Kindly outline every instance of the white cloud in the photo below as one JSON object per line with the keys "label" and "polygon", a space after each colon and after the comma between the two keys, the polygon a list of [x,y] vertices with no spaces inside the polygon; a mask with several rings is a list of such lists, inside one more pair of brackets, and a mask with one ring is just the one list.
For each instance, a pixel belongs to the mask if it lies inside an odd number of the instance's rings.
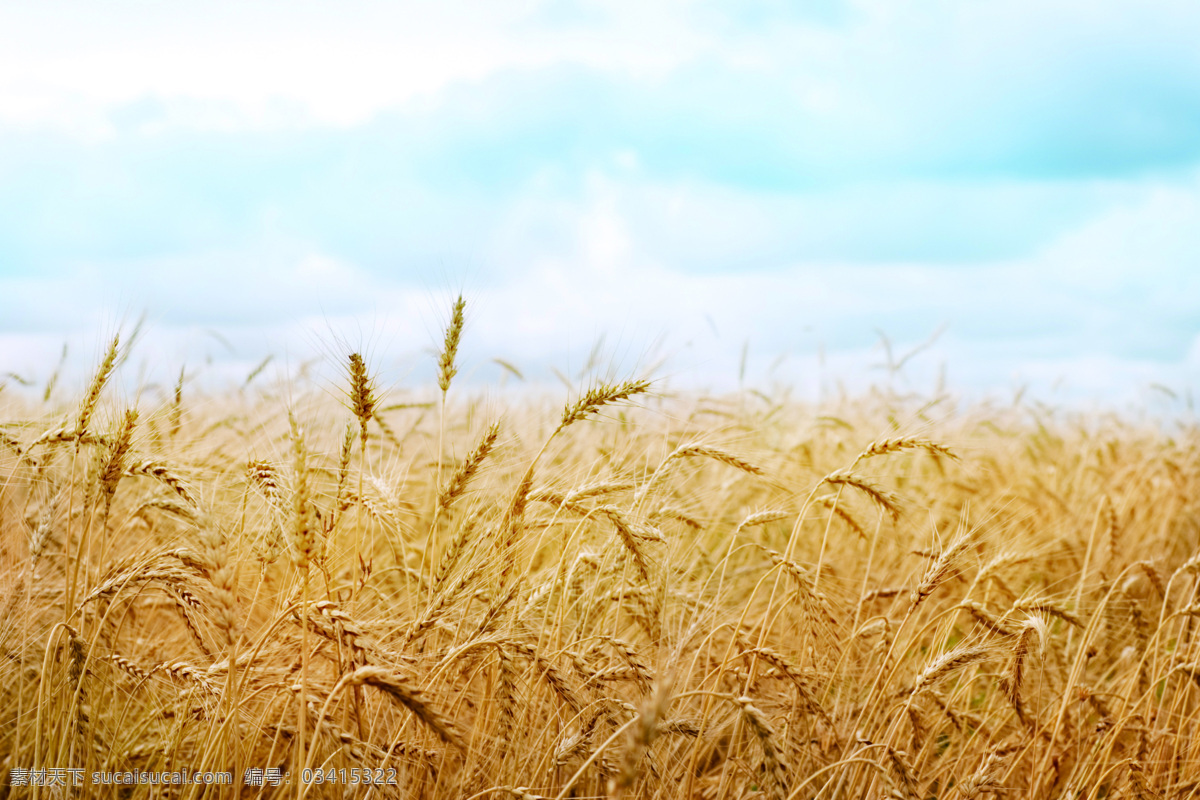
{"label": "white cloud", "polygon": [[711,38],[688,28],[671,10],[636,4],[616,8],[612,21],[587,29],[551,27],[531,21],[529,3],[380,4],[356,1],[330,6],[253,2],[214,2],[201,5],[163,4],[119,0],[99,6],[70,0],[51,0],[34,4],[8,4],[0,12],[0,26],[6,33],[0,64],[0,117],[9,124],[71,126],[78,132],[102,132],[106,110],[147,97],[157,98],[172,109],[171,98],[226,105],[249,126],[281,123],[279,108],[302,108],[314,124],[357,125],[382,110],[457,82],[478,80],[499,70],[569,62],[645,76],[660,74],[705,48]]}
{"label": "white cloud", "polygon": [[[731,3],[386,4],[286,5],[260,0],[183,5],[116,0],[101,5],[50,0],[0,8],[0,134],[23,128],[34,159],[8,151],[18,188],[1,195],[0,256],[27,274],[0,279],[11,332],[0,338],[0,370],[40,368],[57,356],[60,332],[93,335],[146,306],[158,323],[152,361],[213,357],[238,365],[262,352],[320,352],[324,335],[366,327],[392,359],[409,359],[436,339],[437,316],[414,269],[460,247],[484,285],[469,294],[476,357],[502,356],[539,364],[581,361],[602,332],[622,362],[644,362],[664,339],[677,375],[732,377],[747,338],[760,377],[781,353],[791,357],[777,374],[812,382],[819,345],[830,348],[829,372],[875,378],[875,327],[911,347],[945,321],[951,329],[908,378],[928,382],[940,358],[971,387],[1006,385],[1020,374],[1049,387],[1055,374],[1105,394],[1136,380],[1193,381],[1200,362],[1200,177],[1186,165],[1197,124],[1200,16],[1191,5],[1167,2],[936,2],[917,11],[879,0],[857,0],[840,13],[801,19]],[[93,149],[39,136],[46,128],[117,143]],[[348,129],[238,139],[245,128],[293,131],[314,126]],[[232,356],[215,349],[208,325],[247,345]]]}

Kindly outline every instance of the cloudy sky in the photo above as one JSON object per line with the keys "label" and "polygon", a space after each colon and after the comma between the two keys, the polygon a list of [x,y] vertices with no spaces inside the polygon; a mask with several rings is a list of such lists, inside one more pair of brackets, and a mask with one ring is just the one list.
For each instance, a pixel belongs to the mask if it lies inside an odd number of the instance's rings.
{"label": "cloudy sky", "polygon": [[467,365],[479,379],[499,379],[498,356],[534,375],[579,371],[601,335],[605,362],[629,372],[655,363],[677,385],[735,385],[744,348],[747,382],[791,381],[807,394],[838,379],[852,386],[888,379],[883,333],[897,357],[941,332],[891,380],[924,391],[943,368],[951,387],[1003,396],[1024,383],[1045,394],[1125,402],[1157,382],[1182,397],[1200,385],[1200,6],[1187,0],[939,0],[910,5],[878,0],[407,2],[2,0],[0,21],[0,371],[44,381],[67,341],[71,363],[87,366],[112,330],[148,313],[140,356],[150,376],[176,374],[181,361],[239,374],[271,352],[282,366],[364,345],[397,383],[432,380],[428,350],[460,289],[468,299]]}

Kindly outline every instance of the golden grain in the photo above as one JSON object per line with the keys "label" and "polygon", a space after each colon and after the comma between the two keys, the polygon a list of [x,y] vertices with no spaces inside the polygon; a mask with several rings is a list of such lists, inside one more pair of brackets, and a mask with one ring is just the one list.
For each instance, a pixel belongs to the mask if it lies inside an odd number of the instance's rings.
{"label": "golden grain", "polygon": [[[563,406],[532,389],[504,408],[471,387],[447,402],[466,333],[459,299],[440,345],[436,385],[403,387],[406,402],[383,408],[362,355],[347,359],[349,386],[340,404],[314,376],[282,388],[255,383],[222,393],[184,392],[184,371],[157,412],[108,416],[101,401],[126,352],[117,341],[74,403],[10,384],[0,411],[0,764],[48,769],[70,763],[90,771],[282,767],[296,797],[303,768],[395,770],[397,784],[371,794],[418,799],[509,797],[934,797],[1187,796],[1195,759],[1189,731],[1200,712],[1200,538],[1194,498],[1200,496],[1200,434],[1184,425],[1166,435],[1118,416],[1069,419],[1048,408],[948,407],[880,392],[808,406],[767,393],[713,399],[682,392],[635,409],[649,381],[597,382]],[[863,446],[858,431],[890,429],[924,414],[930,438],[895,434]],[[953,479],[942,472],[957,455],[940,442],[970,442]],[[344,795],[329,784],[308,786],[307,798]],[[158,796],[147,787],[129,787],[129,800]],[[582,425],[609,408],[614,424]],[[379,418],[390,408],[399,436]]]}

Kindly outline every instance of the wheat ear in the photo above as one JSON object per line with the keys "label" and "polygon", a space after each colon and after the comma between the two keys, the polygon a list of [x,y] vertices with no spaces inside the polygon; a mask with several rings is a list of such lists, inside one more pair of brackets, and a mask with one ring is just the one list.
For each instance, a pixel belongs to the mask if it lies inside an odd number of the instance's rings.
{"label": "wheat ear", "polygon": [[445,489],[439,494],[438,503],[442,509],[448,508],[458,497],[464,493],[467,485],[476,474],[481,464],[490,454],[494,448],[498,438],[500,427],[499,422],[495,422],[488,429],[484,435],[452,475]]}
{"label": "wheat ear", "polygon": [[111,445],[100,474],[100,484],[106,507],[110,505],[118,484],[125,471],[125,462],[132,443],[132,438],[138,417],[137,409],[128,409],[126,413],[122,427],[118,435]]}
{"label": "wheat ear", "polygon": [[626,746],[623,753],[618,775],[609,781],[609,794],[616,797],[634,785],[639,775],[640,764],[661,731],[661,723],[665,716],[670,704],[670,685],[665,681],[658,681],[655,686],[653,693],[642,706],[638,714],[637,723],[628,730]]}
{"label": "wheat ear", "polygon": [[615,384],[603,383],[589,389],[579,398],[565,407],[558,427],[555,434],[572,424],[582,420],[595,413],[604,406],[623,401],[640,394],[648,392],[651,384],[645,380],[634,380]]}
{"label": "wheat ear", "polygon": [[870,498],[880,509],[892,517],[893,521],[898,521],[900,514],[899,498],[893,493],[871,482],[864,477],[849,470],[842,469],[831,473],[822,478],[822,482],[837,486],[847,486],[860,490]]}
{"label": "wheat ear", "polygon": [[959,460],[957,455],[944,445],[928,439],[917,437],[894,437],[874,441],[865,448],[857,457],[853,463],[856,465],[863,460],[873,457],[901,451],[917,449],[924,450],[935,457],[942,456],[955,461]]}
{"label": "wheat ear", "polygon": [[77,440],[83,439],[87,432],[90,420],[94,412],[100,396],[115,367],[119,349],[119,334],[113,339],[81,403],[76,423],[75,434]]}
{"label": "wheat ear", "polygon": [[361,354],[353,353],[348,356],[351,386],[350,393],[350,403],[351,409],[360,424],[360,436],[364,444],[368,436],[368,424],[374,413],[376,402],[373,380],[369,376],[365,362]]}
{"label": "wheat ear", "polygon": [[1009,669],[1001,682],[1013,706],[1020,706],[1020,691],[1023,681],[1026,662],[1030,655],[1042,647],[1045,641],[1047,625],[1041,617],[1030,616],[1022,626],[1014,641]]}
{"label": "wheat ear", "polygon": [[946,678],[954,672],[984,660],[990,655],[990,649],[983,645],[962,645],[937,657],[919,674],[906,694],[914,694]]}
{"label": "wheat ear", "polygon": [[754,705],[750,696],[737,697],[736,703],[741,709],[743,718],[749,725],[760,743],[763,753],[763,764],[769,777],[770,797],[780,800],[788,796],[787,785],[787,764],[776,742],[776,735],[763,712]]}
{"label": "wheat ear", "polygon": [[450,321],[445,331],[442,350],[439,356],[438,367],[438,385],[443,394],[448,391],[451,381],[457,373],[456,359],[464,324],[465,299],[459,294],[453,305]]}
{"label": "wheat ear", "polygon": [[341,679],[349,685],[371,685],[385,692],[410,711],[445,742],[461,750],[465,749],[461,736],[454,721],[434,709],[422,692],[397,673],[384,667],[367,665],[358,668]]}

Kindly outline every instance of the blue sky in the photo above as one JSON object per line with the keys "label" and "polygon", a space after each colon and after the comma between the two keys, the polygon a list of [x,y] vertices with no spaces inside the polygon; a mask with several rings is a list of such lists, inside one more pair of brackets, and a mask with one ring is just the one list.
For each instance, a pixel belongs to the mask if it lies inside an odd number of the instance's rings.
{"label": "blue sky", "polygon": [[976,393],[1005,393],[1020,384],[1114,401],[1135,397],[1154,381],[1184,395],[1200,380],[1200,47],[1200,6],[1185,1],[959,0],[906,5],[879,0],[602,2],[167,2],[43,0],[0,4],[0,339],[0,369],[43,379],[65,340],[85,364],[105,330],[146,310],[152,335],[143,345],[150,372],[206,357],[233,374],[272,352],[295,360],[365,337],[402,382],[427,381],[424,359],[454,293],[465,290],[471,311],[468,354],[481,366],[497,355],[537,373],[577,365],[604,334],[612,361],[632,369],[666,355],[672,381],[728,385],[747,340],[753,380],[792,380],[804,390],[837,378],[855,386],[880,377],[880,330],[902,351],[945,329],[903,378],[924,389],[944,363],[951,384]]}

